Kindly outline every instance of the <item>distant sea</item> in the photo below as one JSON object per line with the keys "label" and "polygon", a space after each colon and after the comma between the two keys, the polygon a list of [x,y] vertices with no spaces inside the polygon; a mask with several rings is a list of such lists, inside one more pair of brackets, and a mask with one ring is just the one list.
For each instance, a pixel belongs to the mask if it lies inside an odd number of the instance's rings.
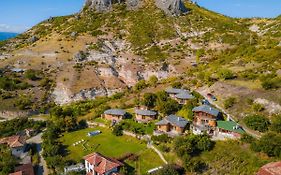
{"label": "distant sea", "polygon": [[1,32],[0,33],[0,41],[1,41],[12,38],[18,35],[17,33],[2,32]]}

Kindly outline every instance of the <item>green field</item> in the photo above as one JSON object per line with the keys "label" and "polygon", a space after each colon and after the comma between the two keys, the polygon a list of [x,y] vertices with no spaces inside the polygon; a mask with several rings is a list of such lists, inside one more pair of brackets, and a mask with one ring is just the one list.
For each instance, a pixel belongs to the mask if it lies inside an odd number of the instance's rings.
{"label": "green field", "polygon": [[[129,165],[133,167],[138,174],[145,174],[149,169],[157,167],[163,165],[163,163],[156,153],[151,150],[146,148],[146,144],[144,141],[140,141],[132,137],[127,136],[123,136],[119,137],[113,135],[110,130],[106,128],[97,127],[95,128],[89,128],[69,133],[65,133],[61,138],[61,140],[67,147],[69,154],[66,158],[67,160],[71,160],[79,162],[83,159],[83,156],[93,152],[98,152],[106,156],[118,158],[128,153],[133,153],[139,155],[138,161],[126,161]],[[87,133],[91,131],[96,131],[94,130],[99,130],[103,133],[97,136],[89,137],[88,138]],[[73,143],[74,143],[83,139],[83,140],[87,141],[83,144],[79,144],[73,147]]]}

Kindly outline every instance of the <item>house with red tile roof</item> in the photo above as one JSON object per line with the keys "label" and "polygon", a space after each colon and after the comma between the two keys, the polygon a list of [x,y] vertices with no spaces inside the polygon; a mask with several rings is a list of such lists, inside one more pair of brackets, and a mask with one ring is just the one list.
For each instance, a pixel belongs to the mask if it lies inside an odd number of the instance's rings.
{"label": "house with red tile roof", "polygon": [[86,174],[89,175],[116,175],[120,174],[118,173],[120,169],[124,164],[119,161],[118,160],[107,157],[99,153],[95,152],[84,157],[85,162]]}
{"label": "house with red tile roof", "polygon": [[277,162],[272,162],[265,165],[260,168],[257,174],[258,175],[281,175],[281,161]]}
{"label": "house with red tile roof", "polygon": [[34,171],[32,164],[25,164],[20,166],[19,166],[15,168],[15,172],[13,173],[8,174],[10,175],[33,175],[35,174]]}
{"label": "house with red tile roof", "polygon": [[26,146],[26,138],[23,136],[19,135],[15,135],[13,136],[7,137],[0,139],[0,144],[4,144],[8,145],[11,149],[13,155],[17,157],[19,157],[24,153]]}

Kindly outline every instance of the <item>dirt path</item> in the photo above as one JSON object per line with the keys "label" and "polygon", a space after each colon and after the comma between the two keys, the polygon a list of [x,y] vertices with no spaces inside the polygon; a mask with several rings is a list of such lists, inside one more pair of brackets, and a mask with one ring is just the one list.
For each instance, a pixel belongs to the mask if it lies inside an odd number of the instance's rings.
{"label": "dirt path", "polygon": [[152,149],[158,154],[162,161],[166,164],[168,164],[168,163],[161,152],[162,151],[159,151],[156,147],[149,143],[148,142],[147,147]]}
{"label": "dirt path", "polygon": [[32,144],[36,144],[36,149],[40,157],[40,162],[39,166],[36,171],[37,173],[35,174],[40,175],[46,175],[50,174],[48,172],[47,164],[43,156],[42,155],[43,151],[41,145],[43,141],[42,138],[43,133],[39,133],[39,134],[27,140],[27,143]]}

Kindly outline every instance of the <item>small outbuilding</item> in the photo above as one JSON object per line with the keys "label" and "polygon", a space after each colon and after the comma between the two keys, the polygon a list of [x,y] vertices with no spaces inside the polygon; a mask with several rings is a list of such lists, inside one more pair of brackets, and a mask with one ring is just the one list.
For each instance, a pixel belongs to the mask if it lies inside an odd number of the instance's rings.
{"label": "small outbuilding", "polygon": [[126,111],[125,111],[121,109],[111,109],[104,111],[104,112],[102,116],[103,119],[104,117],[104,119],[113,121],[118,122],[122,120],[126,117]]}

